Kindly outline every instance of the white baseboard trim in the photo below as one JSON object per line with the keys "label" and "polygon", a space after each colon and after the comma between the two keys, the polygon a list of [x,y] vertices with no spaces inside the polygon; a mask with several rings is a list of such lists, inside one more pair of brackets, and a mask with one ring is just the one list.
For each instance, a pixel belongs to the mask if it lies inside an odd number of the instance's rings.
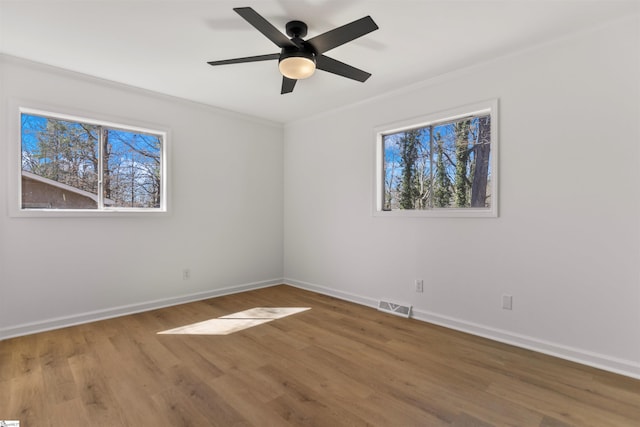
{"label": "white baseboard trim", "polygon": [[303,289],[334,297],[343,300],[375,308],[377,305],[377,300],[371,298],[337,290],[310,283],[289,278],[283,278],[281,283]]}
{"label": "white baseboard trim", "polygon": [[107,319],[191,302],[268,287],[283,283],[282,278],[275,279],[230,286],[201,292],[138,303],[66,316],[48,319],[40,321],[0,328],[0,340],[37,333]]}
{"label": "white baseboard trim", "polygon": [[[415,319],[463,332],[534,351],[574,362],[637,379],[640,379],[640,363],[613,357],[542,340],[535,338],[458,319],[423,310],[414,310],[411,317]],[[340,291],[335,289],[289,278],[284,278],[283,282],[289,285],[375,308],[377,303],[376,299]]]}

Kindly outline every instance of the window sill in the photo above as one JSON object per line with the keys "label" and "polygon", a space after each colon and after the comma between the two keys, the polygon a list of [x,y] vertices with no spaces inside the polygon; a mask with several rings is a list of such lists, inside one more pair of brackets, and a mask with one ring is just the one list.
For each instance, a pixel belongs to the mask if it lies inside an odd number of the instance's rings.
{"label": "window sill", "polygon": [[373,215],[375,217],[400,218],[497,218],[498,214],[497,209],[473,209],[469,208],[459,209],[455,209],[439,208],[441,209],[419,210],[398,210],[388,211],[374,210]]}
{"label": "window sill", "polygon": [[19,218],[93,218],[116,217],[157,217],[166,216],[170,213],[165,209],[121,209],[99,210],[63,210],[41,209],[30,209],[26,210],[20,209],[10,213],[10,217]]}

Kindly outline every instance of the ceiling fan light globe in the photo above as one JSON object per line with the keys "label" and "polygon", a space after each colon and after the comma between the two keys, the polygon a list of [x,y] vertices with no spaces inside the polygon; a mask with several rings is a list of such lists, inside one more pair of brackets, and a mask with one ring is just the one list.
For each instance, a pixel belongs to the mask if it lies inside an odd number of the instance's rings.
{"label": "ceiling fan light globe", "polygon": [[316,68],[315,61],[309,58],[300,56],[290,56],[292,57],[283,58],[279,63],[279,69],[282,75],[290,79],[300,80],[310,77],[314,74]]}

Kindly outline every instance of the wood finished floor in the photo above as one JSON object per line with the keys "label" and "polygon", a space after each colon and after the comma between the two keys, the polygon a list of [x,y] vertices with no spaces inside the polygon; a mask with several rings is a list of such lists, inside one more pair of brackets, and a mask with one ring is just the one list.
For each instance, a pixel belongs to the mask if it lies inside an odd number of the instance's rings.
{"label": "wood finished floor", "polygon": [[[133,426],[445,426],[636,427],[640,425],[640,381],[416,321],[399,318],[348,302],[283,285],[9,340],[0,341],[0,418],[21,420],[21,427],[58,426]],[[310,310],[226,336],[158,335],[158,332],[252,308],[252,307],[312,307]]]}

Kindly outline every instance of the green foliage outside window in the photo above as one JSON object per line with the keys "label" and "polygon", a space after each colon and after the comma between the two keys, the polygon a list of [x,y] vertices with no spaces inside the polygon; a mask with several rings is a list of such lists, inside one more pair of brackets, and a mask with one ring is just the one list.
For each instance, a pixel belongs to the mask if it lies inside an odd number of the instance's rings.
{"label": "green foliage outside window", "polygon": [[491,117],[488,113],[383,135],[383,165],[384,189],[383,210],[424,210],[438,208],[491,208]]}

